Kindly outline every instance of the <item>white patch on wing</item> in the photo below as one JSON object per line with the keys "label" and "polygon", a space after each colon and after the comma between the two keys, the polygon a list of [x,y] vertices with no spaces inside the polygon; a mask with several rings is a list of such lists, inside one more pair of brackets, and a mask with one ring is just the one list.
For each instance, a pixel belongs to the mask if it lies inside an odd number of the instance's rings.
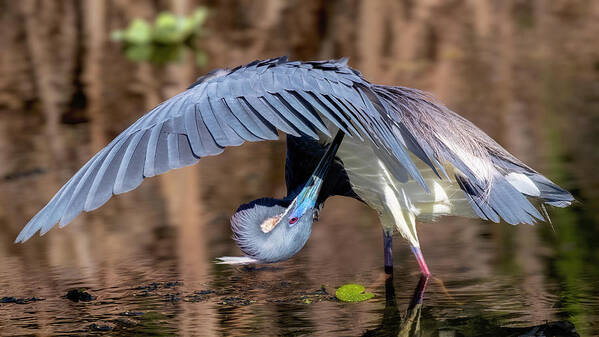
{"label": "white patch on wing", "polygon": [[540,196],[540,191],[539,189],[530,178],[523,174],[514,172],[512,172],[505,176],[506,180],[519,191],[524,194],[537,197]]}

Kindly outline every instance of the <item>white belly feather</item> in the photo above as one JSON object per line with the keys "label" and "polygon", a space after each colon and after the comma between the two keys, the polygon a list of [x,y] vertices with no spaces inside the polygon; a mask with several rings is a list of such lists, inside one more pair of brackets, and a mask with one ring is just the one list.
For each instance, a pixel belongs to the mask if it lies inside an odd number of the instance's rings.
{"label": "white belly feather", "polygon": [[349,178],[352,188],[361,199],[378,212],[384,229],[391,232],[394,227],[414,246],[419,247],[418,237],[416,230],[416,220],[420,221],[429,222],[436,220],[439,216],[450,215],[456,215],[472,217],[476,216],[455,180],[440,179],[429,166],[413,155],[412,159],[416,164],[430,189],[428,193],[413,179],[402,183],[393,177],[383,162],[376,156],[371,143],[362,141],[354,138],[345,137],[336,155],[342,160]]}

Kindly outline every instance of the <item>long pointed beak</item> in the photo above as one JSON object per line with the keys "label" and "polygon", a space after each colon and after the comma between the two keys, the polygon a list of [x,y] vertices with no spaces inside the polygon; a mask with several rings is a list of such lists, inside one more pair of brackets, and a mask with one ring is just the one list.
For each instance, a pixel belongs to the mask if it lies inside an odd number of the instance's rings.
{"label": "long pointed beak", "polygon": [[315,170],[306,183],[298,195],[289,207],[293,209],[290,214],[290,226],[293,226],[294,222],[292,224],[293,219],[297,219],[303,215],[308,209],[314,208],[320,192],[323,183],[329,168],[342,141],[344,136],[343,132],[339,130],[334,139],[328,147],[324,155],[321,159]]}

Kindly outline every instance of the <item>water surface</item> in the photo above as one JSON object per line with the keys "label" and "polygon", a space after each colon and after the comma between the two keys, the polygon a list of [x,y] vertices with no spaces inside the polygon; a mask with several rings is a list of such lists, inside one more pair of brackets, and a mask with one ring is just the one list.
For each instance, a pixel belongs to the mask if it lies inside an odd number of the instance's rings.
{"label": "water surface", "polygon": [[[448,336],[523,333],[548,322],[571,322],[579,332],[590,335],[599,331],[598,281],[579,257],[597,246],[578,247],[561,239],[564,220],[582,208],[555,214],[556,232],[544,225],[534,227],[493,224],[467,219],[447,218],[437,224],[421,224],[419,228],[424,253],[435,276],[429,283],[421,306],[408,314],[408,307],[418,280],[418,268],[407,245],[399,236],[395,236],[394,304],[385,300],[389,288],[382,270],[382,239],[377,217],[371,210],[355,200],[336,197],[328,201],[306,247],[288,262],[262,266],[227,266],[214,264],[215,257],[241,254],[230,238],[228,219],[237,205],[263,195],[279,196],[284,192],[282,160],[284,142],[270,144],[253,144],[229,150],[218,158],[203,159],[201,165],[171,172],[163,176],[149,179],[136,191],[116,197],[98,211],[82,215],[64,229],[54,229],[42,238],[36,237],[24,245],[12,244],[20,226],[59,185],[62,171],[66,174],[72,169],[53,170],[45,166],[34,166],[38,153],[22,151],[15,154],[15,162],[21,162],[20,174],[5,175],[2,184],[3,205],[12,204],[2,218],[0,285],[2,297],[24,298],[26,303],[1,303],[2,335],[106,333],[126,335],[139,333],[161,335],[197,334],[220,335],[351,335],[417,332],[422,334]],[[344,283],[361,283],[377,296],[363,303],[345,304],[334,299],[335,289]],[[97,298],[88,302],[72,302],[64,297],[69,289],[83,289]],[[24,137],[14,143],[15,148],[38,141],[35,132],[24,127]],[[78,126],[72,128],[72,143],[65,152],[71,152],[85,136]],[[33,297],[44,300],[27,301]]]}
{"label": "water surface", "polygon": [[[599,65],[596,42],[599,31],[599,6],[594,1],[315,1],[290,2],[280,1],[212,2],[213,9],[202,45],[209,57],[209,65],[199,70],[190,56],[178,64],[163,66],[129,63],[109,37],[111,29],[124,27],[135,16],[150,18],[162,10],[182,11],[164,2],[106,2],[40,2],[39,12],[13,1],[3,5],[3,58],[0,67],[0,242],[0,335],[223,335],[348,336],[371,335],[474,336],[565,335],[573,326],[581,336],[599,335],[599,180],[596,172],[599,125]],[[525,162],[573,192],[578,202],[568,209],[550,209],[554,225],[517,226],[454,218],[418,226],[424,254],[435,277],[429,283],[421,305],[409,306],[419,280],[418,267],[405,241],[395,236],[393,282],[386,282],[382,270],[382,235],[376,214],[357,201],[337,197],[329,200],[305,248],[291,260],[276,265],[249,267],[215,265],[215,257],[240,254],[232,240],[228,220],[238,205],[263,196],[284,196],[284,140],[229,149],[218,157],[202,159],[200,164],[146,180],[137,190],[114,198],[97,211],[77,217],[70,225],[19,245],[12,244],[21,228],[87,160],[142,113],[191,84],[196,76],[220,66],[232,66],[286,53],[293,59],[319,59],[345,56],[373,82],[405,85],[430,91],[457,112],[470,119]],[[335,288],[347,283],[361,283],[376,296],[367,302],[348,304],[333,299]],[[64,297],[70,289],[83,289],[96,299],[76,303]],[[173,1],[191,8],[192,1]]]}

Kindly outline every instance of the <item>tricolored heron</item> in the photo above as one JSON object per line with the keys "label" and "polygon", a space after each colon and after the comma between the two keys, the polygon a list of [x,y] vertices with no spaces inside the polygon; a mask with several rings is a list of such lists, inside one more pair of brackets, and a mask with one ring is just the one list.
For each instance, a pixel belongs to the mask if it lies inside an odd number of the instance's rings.
{"label": "tricolored heron", "polygon": [[246,257],[224,259],[228,262],[276,262],[290,258],[302,248],[310,236],[312,224],[328,196],[338,195],[356,198],[377,211],[383,228],[384,242],[384,263],[387,273],[392,269],[391,236],[396,229],[408,241],[424,275],[431,274],[422,254],[416,229],[416,221],[433,221],[444,215],[476,217],[497,222],[501,219],[511,224],[534,223],[547,217],[544,204],[560,207],[568,206],[574,198],[569,193],[520,161],[471,123],[416,89],[371,84],[359,72],[347,66],[346,60],[291,62],[284,57],[254,62],[232,69],[216,70],[200,78],[185,91],[164,102],[143,116],[89,160],[29,222],[15,240],[23,243],[39,230],[43,235],[57,223],[62,228],[82,211],[91,211],[101,206],[114,194],[120,194],[136,188],[144,178],[196,163],[202,157],[220,154],[227,146],[238,146],[246,141],[278,140],[278,130],[287,134],[286,184],[288,194],[284,199],[262,198],[241,206],[230,220],[235,239]]}

